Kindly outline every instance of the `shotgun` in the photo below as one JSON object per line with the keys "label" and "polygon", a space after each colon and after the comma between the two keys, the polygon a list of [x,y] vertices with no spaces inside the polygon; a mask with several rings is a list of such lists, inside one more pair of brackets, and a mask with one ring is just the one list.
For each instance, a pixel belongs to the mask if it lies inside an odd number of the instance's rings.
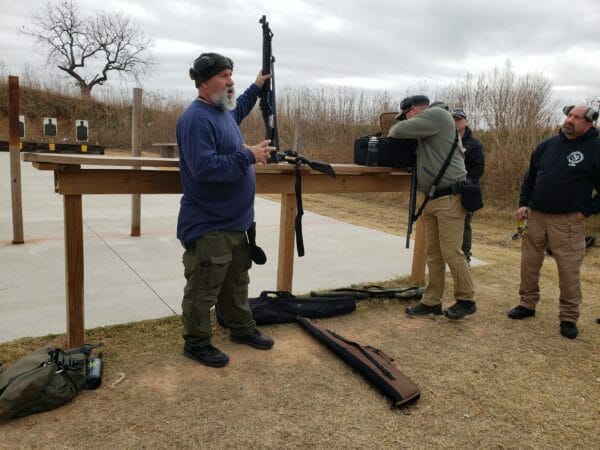
{"label": "shotgun", "polygon": [[416,220],[415,216],[416,202],[417,184],[416,169],[413,167],[411,175],[411,183],[409,197],[408,220],[407,225],[406,248],[409,249],[410,247],[410,238],[413,228],[413,224]]}
{"label": "shotgun", "polygon": [[263,41],[262,50],[262,75],[271,75],[271,78],[266,80],[262,89],[259,105],[265,126],[265,138],[271,140],[271,145],[277,149],[271,153],[267,163],[272,163],[287,162],[291,164],[303,164],[307,165],[312,169],[334,178],[335,178],[335,172],[331,165],[327,163],[318,161],[313,161],[294,151],[290,150],[281,151],[280,147],[277,121],[274,66],[275,58],[272,53],[272,40],[273,34],[265,15],[263,15],[259,21],[262,26]]}
{"label": "shotgun", "polygon": [[265,15],[258,21],[262,26],[263,41],[262,48],[262,75],[271,75],[271,78],[266,80],[262,89],[259,105],[265,125],[265,138],[271,140],[271,145],[277,149],[270,154],[267,163],[278,163],[279,159],[277,153],[280,149],[277,122],[275,96],[275,82],[274,65],[275,59],[272,53],[272,39],[273,35]]}
{"label": "shotgun", "polygon": [[265,15],[258,20],[262,27],[263,42],[262,47],[262,75],[272,75],[263,85],[259,105],[265,126],[265,138],[271,140],[271,145],[276,148],[269,156],[266,163],[274,163],[285,162],[295,165],[295,191],[297,207],[295,222],[296,243],[298,256],[304,256],[304,248],[302,232],[302,219],[303,213],[301,187],[301,174],[300,165],[307,165],[313,170],[334,178],[336,174],[332,166],[328,163],[311,160],[293,150],[280,151],[277,119],[275,93],[275,80],[274,65],[275,59],[272,53],[272,40],[273,34]]}

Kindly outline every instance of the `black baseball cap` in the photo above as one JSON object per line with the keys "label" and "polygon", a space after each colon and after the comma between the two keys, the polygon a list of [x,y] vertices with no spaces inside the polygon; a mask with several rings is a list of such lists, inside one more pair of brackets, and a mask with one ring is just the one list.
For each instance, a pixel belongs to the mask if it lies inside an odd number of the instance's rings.
{"label": "black baseball cap", "polygon": [[400,120],[405,120],[405,113],[413,106],[420,105],[424,104],[429,105],[430,101],[428,97],[424,95],[413,95],[415,96],[406,97],[401,101],[400,106],[401,112],[396,118]]}
{"label": "black baseball cap", "polygon": [[433,101],[435,102],[431,103],[430,107],[438,107],[446,110],[447,112],[449,109],[449,108],[448,104],[442,101]]}
{"label": "black baseball cap", "polygon": [[457,110],[453,110],[451,114],[453,118],[462,119],[467,119],[466,113],[461,109],[455,109]]}

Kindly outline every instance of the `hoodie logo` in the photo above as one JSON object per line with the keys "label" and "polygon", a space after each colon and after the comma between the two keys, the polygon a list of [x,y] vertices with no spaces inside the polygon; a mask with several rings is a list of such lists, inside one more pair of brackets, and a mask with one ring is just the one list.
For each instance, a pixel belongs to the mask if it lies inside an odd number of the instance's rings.
{"label": "hoodie logo", "polygon": [[568,166],[573,167],[574,167],[584,159],[583,155],[580,151],[576,151],[571,153],[567,156],[568,164]]}

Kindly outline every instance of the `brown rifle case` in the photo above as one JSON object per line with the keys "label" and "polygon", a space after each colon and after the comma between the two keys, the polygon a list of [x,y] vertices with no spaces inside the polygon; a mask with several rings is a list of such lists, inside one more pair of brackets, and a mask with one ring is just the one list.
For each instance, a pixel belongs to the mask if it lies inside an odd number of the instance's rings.
{"label": "brown rifle case", "polygon": [[393,364],[393,359],[380,350],[369,346],[363,346],[355,342],[346,339],[329,330],[327,330],[303,317],[297,317],[298,323],[314,337],[330,349],[344,361],[357,371],[384,394],[391,399],[393,408],[398,408],[415,401],[420,397],[420,391],[417,385],[396,368]]}
{"label": "brown rifle case", "polygon": [[396,111],[392,112],[385,112],[380,115],[380,124],[382,136],[387,136],[388,133],[391,127],[398,121],[397,117],[399,113]]}

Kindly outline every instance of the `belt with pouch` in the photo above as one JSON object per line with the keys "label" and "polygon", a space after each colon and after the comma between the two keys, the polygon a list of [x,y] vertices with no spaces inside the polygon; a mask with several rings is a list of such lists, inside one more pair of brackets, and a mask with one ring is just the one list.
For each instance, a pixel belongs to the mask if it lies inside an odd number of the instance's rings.
{"label": "belt with pouch", "polygon": [[461,193],[459,182],[454,184],[447,187],[441,188],[436,189],[432,199],[434,199],[449,195],[453,195]]}

